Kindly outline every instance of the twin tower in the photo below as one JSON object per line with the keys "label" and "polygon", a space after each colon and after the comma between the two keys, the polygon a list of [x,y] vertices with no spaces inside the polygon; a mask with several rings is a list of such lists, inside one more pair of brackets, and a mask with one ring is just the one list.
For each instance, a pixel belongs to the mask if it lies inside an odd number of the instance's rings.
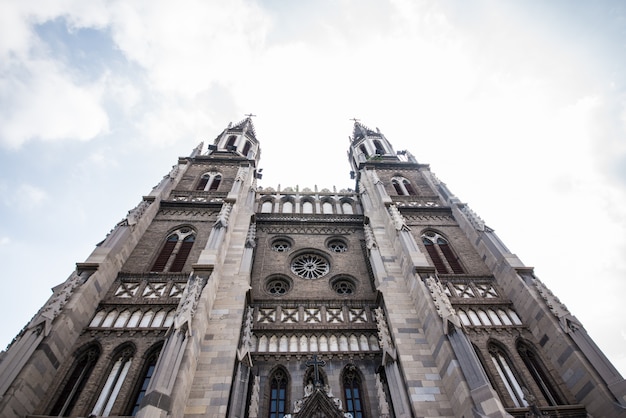
{"label": "twin tower", "polygon": [[250,117],[227,127],[205,151],[202,144],[187,157],[181,157],[168,175],[125,217],[63,283],[53,289],[53,295],[0,356],[0,417],[82,416],[303,418],[456,417],[626,417],[626,382],[588,336],[583,326],[486,225],[422,164],[406,151],[396,152],[382,133],[355,121],[348,154],[355,183],[354,190],[273,189],[257,187],[260,144]]}

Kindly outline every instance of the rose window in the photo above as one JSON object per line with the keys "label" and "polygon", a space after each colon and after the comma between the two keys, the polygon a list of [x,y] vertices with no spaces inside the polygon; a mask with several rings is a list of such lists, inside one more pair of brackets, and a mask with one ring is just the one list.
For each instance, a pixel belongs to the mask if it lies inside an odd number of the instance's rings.
{"label": "rose window", "polygon": [[336,252],[343,252],[347,251],[347,246],[343,241],[337,240],[332,240],[328,245],[328,247],[331,251]]}
{"label": "rose window", "polygon": [[326,275],[329,271],[329,264],[325,258],[315,254],[304,254],[294,259],[291,265],[292,272],[298,276],[305,279],[315,279]]}

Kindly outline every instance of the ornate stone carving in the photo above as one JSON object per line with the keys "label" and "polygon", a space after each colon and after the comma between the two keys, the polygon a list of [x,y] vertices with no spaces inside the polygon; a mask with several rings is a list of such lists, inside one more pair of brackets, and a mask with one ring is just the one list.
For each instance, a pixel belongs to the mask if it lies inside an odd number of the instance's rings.
{"label": "ornate stone carving", "polygon": [[219,214],[218,215],[217,221],[215,223],[214,227],[226,227],[228,226],[228,222],[231,210],[232,210],[232,203],[228,202],[223,204]]}
{"label": "ornate stone carving", "polygon": [[567,308],[540,280],[533,276],[533,281],[540,295],[545,301],[552,313],[559,319],[569,315],[571,315]]}
{"label": "ornate stone carving", "polygon": [[471,224],[476,230],[481,231],[485,231],[485,225],[483,220],[472,210],[471,210],[467,204],[463,204],[460,208],[461,212],[465,215]]}
{"label": "ornate stone carving", "polygon": [[401,230],[405,230],[409,231],[410,229],[406,224],[406,223],[402,215],[395,204],[393,204],[389,206],[389,212],[391,217],[394,224],[395,229],[399,231]]}
{"label": "ornate stone carving", "polygon": [[152,202],[146,201],[148,200],[143,200],[133,209],[128,212],[126,219],[131,226],[139,222],[140,219]]}
{"label": "ornate stone carving", "polygon": [[254,248],[256,245],[256,224],[255,222],[251,222],[248,229],[245,246],[247,248]]}
{"label": "ornate stone carving", "polygon": [[258,376],[252,375],[253,382],[250,401],[248,413],[249,418],[257,418],[259,410],[259,401],[260,385],[259,380],[260,380]]}
{"label": "ornate stone carving", "polygon": [[42,308],[36,316],[34,322],[35,323],[39,322],[36,318],[43,317],[50,321],[54,320],[58,315],[66,304],[76,288],[82,283],[82,279],[77,272],[73,272],[69,279],[64,283],[59,291],[54,293],[52,297],[48,301]]}
{"label": "ornate stone carving", "polygon": [[444,333],[448,333],[450,323],[451,323],[458,328],[461,329],[461,322],[450,302],[441,284],[431,276],[430,276],[425,279],[426,284],[429,289],[439,315],[443,319]]}
{"label": "ornate stone carving", "polygon": [[380,418],[390,418],[390,410],[384,390],[383,384],[380,378],[380,374],[378,372],[376,375],[376,381],[377,397],[379,408],[380,414]]}
{"label": "ornate stone carving", "polygon": [[186,323],[190,323],[195,311],[202,291],[208,279],[197,276],[191,276],[179,303],[174,321],[174,328],[179,329]]}
{"label": "ornate stone carving", "polygon": [[386,349],[393,349],[393,345],[385,316],[382,308],[378,308],[374,309],[374,314],[378,331],[378,337],[381,348]]}
{"label": "ornate stone carving", "polygon": [[374,235],[373,231],[370,225],[366,224],[365,226],[364,224],[364,232],[366,244],[366,247],[370,250],[373,248],[377,248],[377,244]]}

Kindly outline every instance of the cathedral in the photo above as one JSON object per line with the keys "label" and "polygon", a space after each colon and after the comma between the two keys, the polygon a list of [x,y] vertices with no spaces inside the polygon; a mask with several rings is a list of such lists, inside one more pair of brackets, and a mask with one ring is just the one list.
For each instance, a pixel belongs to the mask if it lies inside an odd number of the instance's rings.
{"label": "cathedral", "polygon": [[591,339],[583,326],[529,268],[525,266],[478,216],[407,150],[396,150],[382,132],[355,120],[347,152],[354,189],[264,188],[258,186],[261,143],[250,116],[225,128],[211,144],[200,144],[188,157],[179,157],[171,171],[117,224],[84,262],[80,262],[0,356],[0,417],[68,417],[287,418],[550,417],[626,417],[626,382]]}

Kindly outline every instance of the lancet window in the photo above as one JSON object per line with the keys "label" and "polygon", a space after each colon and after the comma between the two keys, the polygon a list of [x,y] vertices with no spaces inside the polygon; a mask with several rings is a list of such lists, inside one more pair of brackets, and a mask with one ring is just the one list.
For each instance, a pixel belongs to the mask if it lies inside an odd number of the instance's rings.
{"label": "lancet window", "polygon": [[360,377],[354,365],[348,365],[344,371],[343,378],[343,390],[345,399],[345,410],[347,413],[351,413],[354,418],[363,418],[364,416],[363,397],[362,399],[363,393],[362,386]]}
{"label": "lancet window", "polygon": [[287,394],[288,380],[287,373],[282,368],[274,371],[270,379],[270,401],[268,417],[271,418],[282,418],[285,414],[287,406]]}
{"label": "lancet window", "polygon": [[165,271],[176,272],[181,272],[183,268],[195,241],[195,231],[188,227],[182,227],[169,235],[166,240],[150,271],[155,272],[161,272]]}
{"label": "lancet window", "polygon": [[99,395],[91,414],[97,416],[109,416],[116,400],[120,392],[121,387],[129,371],[134,353],[134,348],[129,345],[119,350],[114,362],[108,375],[105,383]]}
{"label": "lancet window", "polygon": [[226,147],[234,147],[237,139],[238,138],[234,135],[230,135],[227,141]]}
{"label": "lancet window", "polygon": [[246,158],[249,152],[251,147],[251,143],[248,141],[246,141],[246,145],[245,143],[242,153]]}
{"label": "lancet window", "polygon": [[[432,231],[426,231],[421,237],[427,251],[438,273],[445,274],[449,273],[448,265],[454,274],[463,274],[464,271],[458,259],[445,238],[436,232]],[[447,266],[444,262],[440,254],[442,254],[447,262]]]}
{"label": "lancet window", "polygon": [[392,184],[397,194],[401,196],[413,195],[417,194],[411,183],[406,179],[402,177],[393,177],[392,180]]}
{"label": "lancet window", "polygon": [[72,369],[68,376],[61,392],[50,412],[50,415],[57,416],[69,416],[71,413],[84,387],[88,380],[100,354],[100,350],[96,345],[92,345],[78,353]]}
{"label": "lancet window", "polygon": [[145,395],[150,381],[153,375],[162,345],[161,343],[153,349],[151,351],[147,357],[141,373],[138,378],[136,392],[131,403],[130,416],[135,416],[139,409],[141,402]]}
{"label": "lancet window", "polygon": [[517,350],[524,363],[549,405],[554,406],[563,404],[562,398],[551,382],[549,375],[546,371],[545,367],[537,355],[535,351],[530,345],[520,341],[517,345]]}
{"label": "lancet window", "polygon": [[199,181],[196,187],[196,190],[211,191],[217,191],[222,180],[222,176],[219,172],[211,171],[213,172],[206,173],[201,176]]}
{"label": "lancet window", "polygon": [[528,406],[522,387],[524,386],[518,377],[519,375],[513,366],[508,355],[502,347],[495,343],[491,343],[488,348],[490,356],[495,368],[507,391],[507,392],[515,407],[524,407]]}
{"label": "lancet window", "polygon": [[385,149],[381,142],[377,140],[373,140],[374,148],[375,146],[375,151],[377,155],[384,155],[385,153]]}

